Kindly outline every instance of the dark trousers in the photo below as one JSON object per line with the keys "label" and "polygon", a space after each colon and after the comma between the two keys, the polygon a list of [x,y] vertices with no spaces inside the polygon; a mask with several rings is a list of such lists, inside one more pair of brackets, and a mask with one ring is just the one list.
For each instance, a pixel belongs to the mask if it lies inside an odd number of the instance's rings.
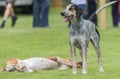
{"label": "dark trousers", "polygon": [[86,5],[84,4],[80,4],[82,5],[79,5],[81,9],[82,7],[83,11],[82,18],[86,19],[86,11],[85,13]]}
{"label": "dark trousers", "polygon": [[[97,6],[95,0],[87,0],[88,2],[88,18],[97,10]],[[93,24],[94,22],[97,27],[97,15],[95,15],[92,19],[91,22],[92,20]]]}
{"label": "dark trousers", "polygon": [[[114,27],[118,27],[118,2],[112,5],[112,17],[113,25]],[[114,0],[110,0],[112,1]]]}
{"label": "dark trousers", "polygon": [[49,24],[48,23],[48,19],[49,9],[50,1],[48,0],[32,0],[34,1],[33,10],[33,27],[44,27],[45,26],[46,28]]}

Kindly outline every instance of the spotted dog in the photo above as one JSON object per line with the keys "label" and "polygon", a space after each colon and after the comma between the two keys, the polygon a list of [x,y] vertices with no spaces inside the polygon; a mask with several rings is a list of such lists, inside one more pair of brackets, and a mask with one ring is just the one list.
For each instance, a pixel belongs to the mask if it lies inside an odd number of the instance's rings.
{"label": "spotted dog", "polygon": [[103,68],[102,63],[100,52],[100,36],[98,30],[96,28],[95,24],[89,20],[84,20],[81,16],[83,11],[79,6],[72,4],[71,4],[67,6],[64,11],[61,12],[61,14],[64,18],[63,21],[65,22],[69,21],[71,22],[70,29],[69,41],[70,45],[72,60],[72,64],[73,68],[72,66],[73,70],[72,73],[75,74],[77,73],[76,58],[76,48],[81,49],[80,56],[81,54],[83,64],[82,67],[82,73],[85,74],[87,73],[87,48],[90,40],[94,46],[95,47],[98,59],[99,70],[100,72],[104,72]]}

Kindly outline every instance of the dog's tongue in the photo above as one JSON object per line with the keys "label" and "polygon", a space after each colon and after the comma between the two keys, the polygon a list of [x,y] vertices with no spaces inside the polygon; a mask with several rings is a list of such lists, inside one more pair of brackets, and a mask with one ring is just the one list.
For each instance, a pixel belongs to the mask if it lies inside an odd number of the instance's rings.
{"label": "dog's tongue", "polygon": [[68,19],[67,18],[63,18],[63,22],[66,22]]}

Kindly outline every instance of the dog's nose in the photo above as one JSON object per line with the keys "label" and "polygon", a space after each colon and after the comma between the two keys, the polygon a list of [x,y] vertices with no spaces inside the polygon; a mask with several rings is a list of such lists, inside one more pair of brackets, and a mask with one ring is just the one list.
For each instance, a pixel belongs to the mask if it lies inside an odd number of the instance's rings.
{"label": "dog's nose", "polygon": [[65,14],[65,12],[61,12],[61,15],[64,16]]}

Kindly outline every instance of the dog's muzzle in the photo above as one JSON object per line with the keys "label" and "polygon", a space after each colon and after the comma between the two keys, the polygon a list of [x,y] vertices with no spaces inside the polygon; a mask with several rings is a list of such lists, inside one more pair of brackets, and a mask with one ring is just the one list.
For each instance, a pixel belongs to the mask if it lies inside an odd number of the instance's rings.
{"label": "dog's muzzle", "polygon": [[72,19],[73,16],[71,15],[72,16],[68,16],[65,12],[61,12],[61,16],[65,17],[63,18],[63,22],[66,22]]}
{"label": "dog's muzzle", "polygon": [[61,12],[61,16],[65,16],[65,12]]}

